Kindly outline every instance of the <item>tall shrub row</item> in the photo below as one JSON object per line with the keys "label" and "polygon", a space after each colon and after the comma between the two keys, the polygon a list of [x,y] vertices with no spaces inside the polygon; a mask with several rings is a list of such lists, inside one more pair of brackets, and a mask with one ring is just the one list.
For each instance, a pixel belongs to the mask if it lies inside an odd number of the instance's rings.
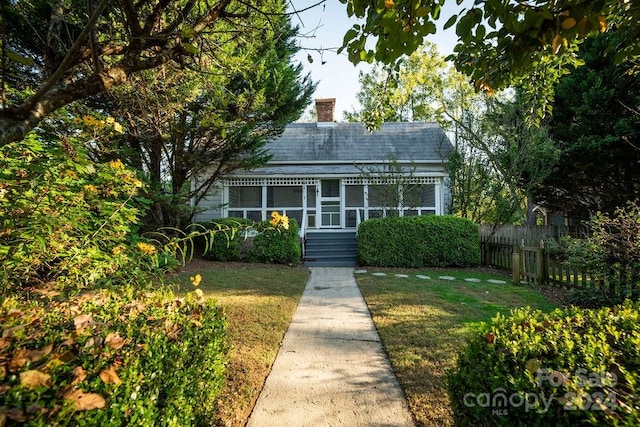
{"label": "tall shrub row", "polygon": [[436,267],[477,265],[480,261],[479,233],[477,225],[466,219],[450,216],[434,216],[391,217],[369,220],[361,223],[358,232],[358,254],[360,264],[373,266],[418,268],[428,266]]}

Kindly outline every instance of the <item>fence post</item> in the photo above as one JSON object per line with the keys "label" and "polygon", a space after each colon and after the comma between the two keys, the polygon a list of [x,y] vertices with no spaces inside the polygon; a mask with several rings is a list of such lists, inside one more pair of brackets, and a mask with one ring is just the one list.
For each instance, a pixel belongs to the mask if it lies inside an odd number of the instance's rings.
{"label": "fence post", "polygon": [[544,242],[542,239],[537,254],[537,267],[538,275],[537,279],[539,284],[543,284],[546,282],[546,278],[548,277],[546,269],[545,255],[544,246]]}
{"label": "fence post", "polygon": [[489,265],[490,263],[490,253],[489,255],[490,247],[490,243],[486,240],[482,242],[482,261],[483,265]]}
{"label": "fence post", "polygon": [[520,266],[521,262],[521,255],[520,251],[516,249],[513,253],[513,283],[515,284],[520,284],[521,272]]}

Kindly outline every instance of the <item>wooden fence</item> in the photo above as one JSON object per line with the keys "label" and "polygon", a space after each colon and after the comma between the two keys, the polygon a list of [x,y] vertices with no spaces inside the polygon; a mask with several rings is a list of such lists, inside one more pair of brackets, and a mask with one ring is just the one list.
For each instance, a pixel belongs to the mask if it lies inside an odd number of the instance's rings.
{"label": "wooden fence", "polygon": [[627,268],[617,268],[611,267],[613,280],[606,282],[601,279],[597,279],[590,274],[569,264],[558,261],[545,250],[545,242],[552,238],[556,239],[563,235],[584,236],[584,230],[553,227],[518,227],[512,226],[502,227],[502,231],[490,233],[487,230],[497,230],[489,226],[481,226],[481,259],[483,264],[512,271],[513,283],[524,281],[537,284],[551,284],[569,288],[574,287],[606,290],[615,292],[619,290],[621,283],[638,283],[640,276],[640,271]]}
{"label": "wooden fence", "polygon": [[566,235],[577,238],[581,238],[586,237],[587,233],[589,232],[587,228],[580,226],[560,226],[556,225],[544,226],[528,226],[506,225],[499,226],[493,225],[480,225],[479,228],[481,238],[493,241],[514,244],[525,244],[531,246],[537,246],[542,241],[553,239],[557,240],[561,237]]}

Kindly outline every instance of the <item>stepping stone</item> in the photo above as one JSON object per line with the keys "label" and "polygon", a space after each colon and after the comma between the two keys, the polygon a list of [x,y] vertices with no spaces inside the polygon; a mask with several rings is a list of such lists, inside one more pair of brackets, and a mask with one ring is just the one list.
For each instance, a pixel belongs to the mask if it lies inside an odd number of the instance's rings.
{"label": "stepping stone", "polygon": [[400,278],[408,278],[409,276],[405,274],[395,274],[395,277]]}
{"label": "stepping stone", "polygon": [[486,280],[490,283],[497,284],[506,284],[507,282],[503,280],[491,279]]}
{"label": "stepping stone", "polygon": [[481,280],[476,278],[465,278],[464,280],[468,282],[472,282],[477,283],[481,282]]}
{"label": "stepping stone", "polygon": [[430,280],[430,277],[425,275],[416,275],[417,278],[425,280]]}
{"label": "stepping stone", "polygon": [[444,280],[448,280],[452,281],[457,279],[456,278],[452,276],[439,276],[439,279]]}
{"label": "stepping stone", "polygon": [[356,270],[355,269],[354,274],[362,274],[367,273],[367,270]]}
{"label": "stepping stone", "polygon": [[386,276],[387,274],[383,272],[374,272],[373,275],[376,276]]}

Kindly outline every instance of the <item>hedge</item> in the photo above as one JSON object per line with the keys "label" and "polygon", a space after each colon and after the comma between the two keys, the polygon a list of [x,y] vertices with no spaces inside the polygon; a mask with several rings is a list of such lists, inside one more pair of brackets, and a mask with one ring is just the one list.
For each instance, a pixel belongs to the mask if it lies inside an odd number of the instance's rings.
{"label": "hedge", "polygon": [[217,399],[223,387],[225,366],[227,358],[226,321],[221,310],[198,291],[178,299],[168,291],[135,294],[130,288],[117,291],[101,291],[92,296],[55,304],[28,303],[6,298],[0,309],[3,333],[0,343],[0,385],[2,392],[0,419],[11,425],[47,426],[51,425],[156,426],[206,425],[215,417]]}
{"label": "hedge", "polygon": [[272,221],[254,222],[246,219],[226,218],[203,224],[207,229],[216,230],[225,230],[217,232],[209,246],[209,250],[204,254],[205,258],[217,261],[240,261],[283,264],[296,264],[300,262],[302,253],[298,222],[293,218],[288,218],[288,229],[280,225],[274,226]]}
{"label": "hedge", "polygon": [[517,309],[508,317],[499,315],[472,338],[466,347],[458,354],[457,367],[448,373],[448,384],[455,420],[458,425],[491,426],[498,425],[556,426],[593,425],[640,425],[640,304],[627,301],[624,305],[596,310],[574,308],[558,309],[548,314],[528,309]]}
{"label": "hedge", "polygon": [[360,264],[372,266],[416,268],[427,267],[472,266],[480,263],[480,251],[478,226],[469,220],[452,216],[431,216],[391,217],[363,221],[358,230],[358,255]]}

